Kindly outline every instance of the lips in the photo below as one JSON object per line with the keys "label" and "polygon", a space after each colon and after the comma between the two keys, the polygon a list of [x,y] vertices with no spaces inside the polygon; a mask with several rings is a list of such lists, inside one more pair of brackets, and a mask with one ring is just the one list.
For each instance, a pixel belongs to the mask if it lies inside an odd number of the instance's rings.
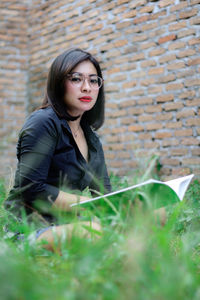
{"label": "lips", "polygon": [[82,102],[91,102],[92,100],[92,98],[88,96],[85,96],[78,99]]}

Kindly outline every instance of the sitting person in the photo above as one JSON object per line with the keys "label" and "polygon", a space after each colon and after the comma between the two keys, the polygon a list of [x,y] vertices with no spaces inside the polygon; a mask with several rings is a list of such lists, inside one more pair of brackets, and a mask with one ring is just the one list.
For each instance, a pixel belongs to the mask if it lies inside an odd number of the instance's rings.
{"label": "sitting person", "polygon": [[[20,216],[21,208],[25,209],[27,216],[36,210],[36,203],[38,199],[46,203],[51,203],[52,206],[63,211],[71,211],[70,205],[74,203],[88,199],[80,193],[76,193],[77,190],[81,192],[87,187],[92,191],[108,192],[112,190],[105,163],[103,150],[99,138],[93,130],[97,130],[102,126],[104,119],[104,89],[101,69],[96,59],[89,53],[80,49],[70,49],[57,57],[52,64],[48,75],[46,95],[41,107],[35,111],[29,116],[20,133],[17,148],[17,152],[18,164],[15,176],[15,183],[5,204],[13,208]],[[73,229],[73,224],[68,224],[58,225],[51,214],[39,211],[44,218],[48,221],[51,226],[42,229],[37,232],[37,240],[45,239],[49,244],[49,249],[51,248],[54,240],[55,232],[59,237],[65,230],[69,236]],[[75,192],[70,193],[62,190],[63,186]],[[96,223],[92,223],[93,229],[98,229],[101,227]],[[85,222],[86,225],[90,223]]]}

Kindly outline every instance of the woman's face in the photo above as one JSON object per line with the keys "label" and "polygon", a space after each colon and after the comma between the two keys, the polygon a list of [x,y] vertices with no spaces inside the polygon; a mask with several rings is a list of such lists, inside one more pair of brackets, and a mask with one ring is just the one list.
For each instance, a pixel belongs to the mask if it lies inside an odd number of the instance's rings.
{"label": "woman's face", "polygon": [[72,116],[83,115],[83,113],[93,108],[96,102],[99,93],[99,89],[94,87],[91,82],[92,75],[97,75],[96,69],[92,63],[88,60],[87,60],[80,63],[72,70],[71,74],[73,74],[73,78],[70,77],[66,79],[64,100],[66,105],[67,105],[67,109],[68,113]]}

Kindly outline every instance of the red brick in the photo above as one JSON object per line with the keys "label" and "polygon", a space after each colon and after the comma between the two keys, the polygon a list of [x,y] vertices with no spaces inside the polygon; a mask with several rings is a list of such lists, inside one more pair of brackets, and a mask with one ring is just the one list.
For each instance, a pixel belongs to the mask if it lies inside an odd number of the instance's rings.
{"label": "red brick", "polygon": [[169,28],[170,31],[175,31],[183,28],[187,28],[187,24],[186,21],[180,21],[182,22],[177,22],[173,24],[170,25]]}
{"label": "red brick", "polygon": [[138,132],[139,131],[143,131],[144,129],[145,128],[141,125],[133,125],[128,127],[128,131]]}
{"label": "red brick", "polygon": [[163,140],[162,141],[162,146],[164,147],[168,147],[175,146],[179,145],[179,143],[178,139],[165,139]]}
{"label": "red brick", "polygon": [[118,160],[119,161],[111,161],[109,162],[109,166],[112,168],[119,168],[123,167],[123,162]]}
{"label": "red brick", "polygon": [[155,138],[158,139],[162,139],[169,138],[173,135],[172,134],[171,132],[158,132],[155,134]]}
{"label": "red brick", "polygon": [[147,34],[139,34],[137,35],[135,34],[132,39],[132,41],[133,43],[138,42],[144,41],[147,40],[148,37]]}
{"label": "red brick", "polygon": [[141,62],[141,67],[144,68],[152,66],[156,66],[156,61],[154,60],[146,60]]}
{"label": "red brick", "polygon": [[182,2],[178,4],[171,7],[170,12],[172,12],[176,11],[181,10],[188,6],[187,1],[180,1]]}
{"label": "red brick", "polygon": [[145,111],[149,113],[160,112],[162,111],[162,105],[148,105],[147,107],[146,105]]}
{"label": "red brick", "polygon": [[123,88],[125,89],[134,87],[138,84],[137,83],[136,81],[130,81],[132,82],[127,82],[122,85]]}
{"label": "red brick", "polygon": [[130,113],[128,114],[136,115],[143,114],[144,113],[144,109],[141,107],[132,107],[134,108],[129,108],[128,112]]}
{"label": "red brick", "polygon": [[166,49],[162,48],[157,48],[149,52],[149,56],[151,57],[160,55],[166,52]]}
{"label": "red brick", "polygon": [[165,110],[167,111],[171,111],[181,109],[183,106],[183,104],[179,103],[169,103],[165,105]]}
{"label": "red brick", "polygon": [[188,60],[188,66],[192,66],[195,65],[200,64],[200,58],[198,57],[193,59],[192,58],[189,62]]}
{"label": "red brick", "polygon": [[191,109],[185,109],[182,111],[177,112],[176,117],[178,119],[190,117],[195,115],[195,111]]}
{"label": "red brick", "polygon": [[132,100],[125,100],[120,103],[119,102],[119,107],[125,108],[126,107],[131,107],[135,106],[136,102],[137,101],[130,99]]}
{"label": "red brick", "polygon": [[184,83],[186,87],[199,86],[200,84],[200,79],[197,79],[196,78],[189,80],[185,81],[185,83]]}
{"label": "red brick", "polygon": [[171,61],[176,59],[176,55],[174,54],[169,54],[171,55],[167,55],[160,58],[159,61],[161,64],[164,63]]}
{"label": "red brick", "polygon": [[137,7],[145,5],[147,2],[147,0],[140,0],[136,1],[129,1],[129,8],[137,8]]}
{"label": "red brick", "polygon": [[148,21],[149,17],[148,15],[146,15],[136,18],[133,20],[134,24],[137,24],[142,23]]}
{"label": "red brick", "polygon": [[176,38],[178,37],[174,34],[173,34],[159,38],[158,43],[160,44],[170,41],[178,39]]}
{"label": "red brick", "polygon": [[174,42],[173,41],[170,45],[169,43],[168,49],[170,50],[174,50],[182,48],[185,48],[186,47],[186,43],[182,41],[178,41]]}
{"label": "red brick", "polygon": [[200,0],[191,0],[190,3],[192,5],[199,4],[200,2]]}
{"label": "red brick", "polygon": [[150,140],[152,137],[150,133],[140,133],[142,134],[138,134],[138,138],[142,140]]}
{"label": "red brick", "polygon": [[142,122],[142,123],[145,122],[153,121],[154,119],[152,115],[150,114],[151,115],[147,114],[149,115],[142,115],[138,117],[138,121],[139,123]]}
{"label": "red brick", "polygon": [[126,130],[126,128],[124,127],[119,127],[117,128],[113,128],[110,130],[111,134],[120,134],[125,132]]}
{"label": "red brick", "polygon": [[190,20],[190,24],[193,25],[199,25],[200,23],[200,17],[198,16],[196,17],[195,17]]}
{"label": "red brick", "polygon": [[173,118],[173,114],[171,113],[166,113],[162,112],[159,116],[158,113],[155,118],[157,121],[168,121],[172,119]]}
{"label": "red brick", "polygon": [[181,142],[182,145],[193,145],[191,146],[196,145],[200,145],[200,141],[196,138],[192,137],[188,138],[184,138]]}
{"label": "red brick", "polygon": [[190,107],[193,106],[194,107],[199,105],[200,101],[200,99],[196,98],[198,99],[187,100],[186,102],[186,106]]}
{"label": "red brick", "polygon": [[126,118],[122,118],[120,121],[121,124],[124,125],[128,125],[132,124],[136,122],[136,118],[132,117],[124,117]]}
{"label": "red brick", "polygon": [[127,110],[120,109],[122,110],[115,111],[111,113],[110,117],[115,118],[117,118],[123,116],[127,114],[126,111]]}
{"label": "red brick", "polygon": [[167,91],[172,90],[182,90],[184,86],[183,85],[182,83],[171,83],[166,85],[166,89]]}
{"label": "red brick", "polygon": [[164,67],[161,67],[157,68],[153,68],[149,69],[148,74],[151,75],[158,75],[164,73]]}
{"label": "red brick", "polygon": [[192,56],[196,54],[196,51],[193,49],[189,49],[181,51],[177,54],[177,57],[182,58],[189,56]]}
{"label": "red brick", "polygon": [[195,29],[192,28],[190,29],[179,31],[177,35],[178,35],[178,38],[183,38],[183,37],[195,35]]}
{"label": "red brick", "polygon": [[200,38],[193,38],[189,40],[188,43],[190,46],[193,45],[199,44],[200,42]]}
{"label": "red brick", "polygon": [[131,61],[136,61],[144,59],[145,57],[144,53],[140,53],[136,55],[134,55],[131,57]]}
{"label": "red brick", "polygon": [[170,5],[174,3],[174,0],[161,0],[163,1],[159,2],[159,6],[162,8]]}
{"label": "red brick", "polygon": [[195,91],[184,91],[184,93],[180,94],[179,97],[181,99],[186,99],[191,98],[192,100],[195,96]]}
{"label": "red brick", "polygon": [[129,153],[126,151],[123,151],[119,152],[116,156],[118,157],[116,158],[123,159],[130,159],[130,153]]}
{"label": "red brick", "polygon": [[177,79],[180,78],[189,77],[193,77],[191,76],[195,75],[195,70],[190,69],[188,68],[189,69],[184,69],[184,70],[177,73],[176,72]]}
{"label": "red brick", "polygon": [[[141,27],[141,31],[144,31],[142,32],[146,31],[153,30],[151,29],[157,28],[158,24],[156,21],[154,22],[149,23],[151,22],[149,22],[145,24],[142,24]],[[156,45],[155,42],[154,44]]]}
{"label": "red brick", "polygon": [[150,149],[154,149],[159,148],[160,144],[157,142],[145,142],[144,144],[144,148]]}
{"label": "red brick", "polygon": [[200,156],[200,148],[199,147],[195,149],[192,149],[192,156]]}
{"label": "red brick", "polygon": [[200,126],[200,118],[193,118],[191,119],[187,119],[186,122],[186,126],[190,126],[188,127],[193,126]]}
{"label": "red brick", "polygon": [[190,168],[182,167],[180,168],[173,168],[172,171],[172,175],[175,175],[176,177],[185,176],[191,174],[191,172]]}
{"label": "red brick", "polygon": [[164,158],[162,159],[161,157],[161,164],[166,165],[176,166],[180,165],[180,161],[178,159],[172,158]]}
{"label": "red brick", "polygon": [[164,126],[160,123],[150,123],[146,125],[146,129],[151,131],[152,130],[156,130],[164,128],[162,127]]}
{"label": "red brick", "polygon": [[130,11],[129,11],[123,14],[122,17],[124,19],[128,18],[132,18],[136,16],[137,15],[137,11],[136,10],[132,10]]}
{"label": "red brick", "polygon": [[196,157],[197,158],[185,158],[183,162],[184,162],[184,165],[188,166],[189,165],[193,165],[200,166],[200,158]]}
{"label": "red brick", "polygon": [[157,83],[165,83],[169,82],[174,81],[176,77],[175,76],[174,74],[169,74],[171,75],[162,76],[157,79]]}
{"label": "red brick", "polygon": [[167,69],[169,70],[173,70],[180,69],[185,67],[185,63],[182,61],[180,62],[175,62],[171,64],[168,64]]}
{"label": "red brick", "polygon": [[149,5],[142,7],[139,11],[140,14],[147,13],[151,13],[154,9],[154,5]]}
{"label": "red brick", "polygon": [[156,79],[151,77],[140,81],[140,84],[143,86],[148,86],[154,84],[156,80],[154,80]]}
{"label": "red brick", "polygon": [[180,121],[176,121],[178,122],[169,122],[164,126],[167,128],[171,129],[182,128],[182,122]]}
{"label": "red brick", "polygon": [[160,26],[167,24],[169,24],[177,20],[176,15],[177,14],[171,14],[167,16],[166,17],[159,20],[159,22]]}
{"label": "red brick", "polygon": [[156,100],[158,104],[160,101],[161,103],[164,102],[173,101],[174,99],[174,95],[172,94],[167,94],[165,95],[157,96]]}
{"label": "red brick", "polygon": [[159,18],[160,17],[166,16],[166,11],[164,10],[156,13],[151,14],[151,20],[154,20]]}
{"label": "red brick", "polygon": [[193,130],[191,129],[180,129],[182,130],[178,130],[174,131],[174,136],[179,136],[177,137],[181,136],[179,137],[186,136],[192,136],[193,134]]}
{"label": "red brick", "polygon": [[140,97],[139,102],[140,105],[151,104],[153,103],[153,98],[149,97],[143,97],[145,98],[141,98]]}
{"label": "red brick", "polygon": [[144,95],[145,91],[144,89],[137,89],[139,90],[134,90],[132,91],[132,95],[140,96],[141,94],[141,96]]}
{"label": "red brick", "polygon": [[148,88],[148,94],[156,94],[164,92],[163,91],[163,90],[162,86],[157,86],[159,85],[152,87]]}
{"label": "red brick", "polygon": [[188,154],[188,149],[179,148],[175,148],[170,150],[171,156],[184,156]]}
{"label": "red brick", "polygon": [[118,23],[116,26],[117,29],[121,29],[129,27],[132,25],[131,21],[123,21],[125,22]]}
{"label": "red brick", "polygon": [[179,17],[182,19],[186,19],[198,14],[198,9],[197,8],[193,8],[193,9],[186,11],[180,12]]}

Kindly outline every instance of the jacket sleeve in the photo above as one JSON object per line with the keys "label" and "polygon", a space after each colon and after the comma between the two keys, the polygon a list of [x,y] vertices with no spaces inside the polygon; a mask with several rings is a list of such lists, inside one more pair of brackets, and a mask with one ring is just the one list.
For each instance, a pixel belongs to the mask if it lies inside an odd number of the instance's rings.
{"label": "jacket sleeve", "polygon": [[59,189],[51,185],[47,184],[48,173],[51,162],[55,149],[57,141],[58,135],[55,124],[52,119],[44,116],[44,114],[37,113],[32,115],[25,124],[21,131],[19,140],[18,145],[18,161],[19,159],[18,168],[18,183],[20,191],[22,198],[26,204],[30,204],[32,207],[32,202],[36,199],[47,200],[54,201],[59,193]]}

